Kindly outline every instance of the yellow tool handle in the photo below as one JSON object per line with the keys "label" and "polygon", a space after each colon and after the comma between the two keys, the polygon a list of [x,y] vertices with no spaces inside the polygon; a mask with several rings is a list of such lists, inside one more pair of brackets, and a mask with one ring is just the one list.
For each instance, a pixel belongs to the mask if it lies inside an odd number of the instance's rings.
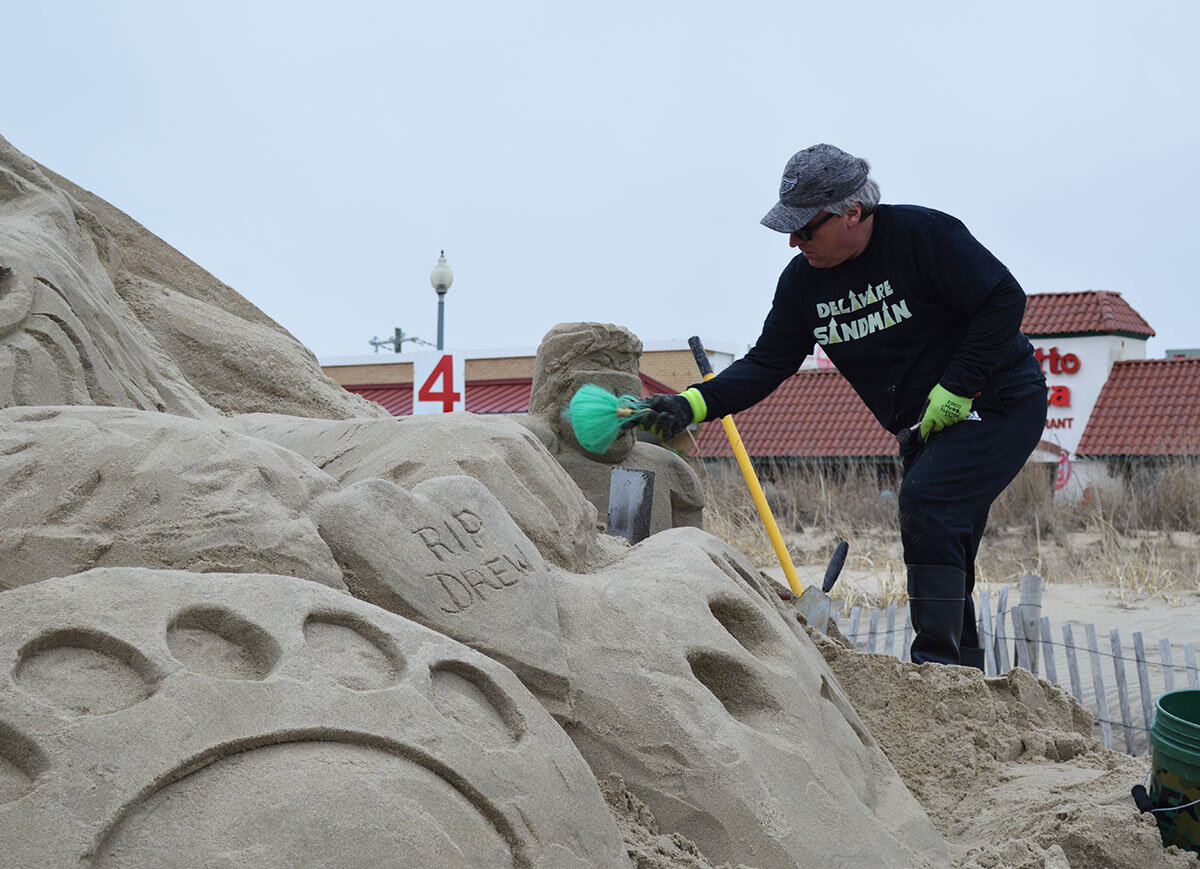
{"label": "yellow tool handle", "polygon": [[628,417],[633,415],[635,411],[631,408],[622,407],[617,409],[616,414],[619,417]]}
{"label": "yellow tool handle", "polygon": [[[792,592],[799,596],[803,591],[796,571],[757,477],[731,415],[725,415],[721,420],[735,457],[757,508]],[[699,338],[693,335],[689,342],[705,382],[715,376]]]}

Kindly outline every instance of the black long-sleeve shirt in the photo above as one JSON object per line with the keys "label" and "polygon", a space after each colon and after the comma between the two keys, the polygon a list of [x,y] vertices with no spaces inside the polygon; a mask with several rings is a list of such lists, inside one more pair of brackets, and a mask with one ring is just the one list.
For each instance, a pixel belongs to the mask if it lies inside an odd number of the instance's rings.
{"label": "black long-sleeve shirt", "polygon": [[706,401],[709,420],[736,412],[761,401],[798,368],[817,342],[883,426],[894,433],[917,421],[930,389],[937,383],[953,393],[971,398],[989,390],[1045,379],[1027,338],[1020,331],[1026,294],[1005,266],[973,237],[960,220],[939,211],[910,205],[881,205],[875,213],[871,239],[862,254],[835,267],[817,270],[801,254],[795,257],[782,274],[761,334],[752,349],[713,379],[696,385]]}

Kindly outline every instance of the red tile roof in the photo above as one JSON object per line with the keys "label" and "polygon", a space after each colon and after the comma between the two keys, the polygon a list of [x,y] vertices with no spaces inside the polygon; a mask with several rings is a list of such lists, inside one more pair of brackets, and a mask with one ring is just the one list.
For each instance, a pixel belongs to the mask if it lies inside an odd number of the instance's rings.
{"label": "red tile roof", "polygon": [[1133,337],[1149,337],[1156,333],[1145,321],[1117,292],[1103,291],[1029,294],[1021,330],[1028,336],[1046,337],[1051,336],[1108,334],[1115,334]]}
{"label": "red tile roof", "polygon": [[1092,412],[1077,449],[1077,455],[1083,457],[1200,455],[1200,358],[1176,357],[1167,359],[1135,360],[1115,363]]}
{"label": "red tile roof", "polygon": [[642,382],[642,390],[641,397],[645,397],[654,394],[663,394],[661,393],[674,394],[678,391],[649,376],[639,372],[639,376]]}
{"label": "red tile roof", "polygon": [[[898,456],[897,440],[880,425],[839,372],[833,369],[797,371],[766,399],[735,416],[738,432],[748,453],[754,457],[805,458],[893,458]],[[699,458],[727,458],[733,455],[722,425],[714,421],[703,424],[692,456]]]}
{"label": "red tile roof", "polygon": [[[524,413],[528,411],[532,382],[530,377],[467,381],[466,400],[466,411],[479,414]],[[360,385],[344,385],[346,390],[360,395],[381,405],[395,416],[411,415],[413,406],[413,388],[411,383]],[[639,374],[642,384],[641,396],[657,393],[675,393],[674,389],[644,374]]]}

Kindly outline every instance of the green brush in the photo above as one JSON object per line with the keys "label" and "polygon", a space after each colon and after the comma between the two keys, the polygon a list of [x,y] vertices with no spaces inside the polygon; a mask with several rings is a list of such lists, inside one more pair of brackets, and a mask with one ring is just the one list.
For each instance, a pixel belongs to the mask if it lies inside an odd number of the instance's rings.
{"label": "green brush", "polygon": [[648,410],[641,400],[630,395],[617,396],[595,384],[585,384],[575,393],[562,415],[570,421],[576,438],[581,445],[590,452],[601,454],[607,451],[615,441],[626,423],[639,417]]}

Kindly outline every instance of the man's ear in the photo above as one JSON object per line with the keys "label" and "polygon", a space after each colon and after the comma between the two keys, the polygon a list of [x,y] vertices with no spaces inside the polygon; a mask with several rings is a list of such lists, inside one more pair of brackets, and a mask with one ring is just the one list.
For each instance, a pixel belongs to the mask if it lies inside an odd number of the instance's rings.
{"label": "man's ear", "polygon": [[846,213],[847,223],[848,227],[853,228],[863,221],[863,210],[861,204],[855,202]]}

